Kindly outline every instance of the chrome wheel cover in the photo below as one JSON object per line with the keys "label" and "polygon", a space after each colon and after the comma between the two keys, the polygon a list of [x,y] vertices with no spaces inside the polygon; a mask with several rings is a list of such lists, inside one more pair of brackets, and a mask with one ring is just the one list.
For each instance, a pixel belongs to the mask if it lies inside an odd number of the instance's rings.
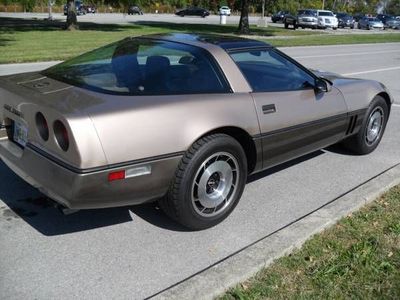
{"label": "chrome wheel cover", "polygon": [[384,121],[384,112],[382,108],[380,107],[376,107],[371,113],[369,116],[365,134],[366,143],[371,146],[379,137],[381,133]]}
{"label": "chrome wheel cover", "polygon": [[229,153],[225,152],[218,152],[207,158],[202,164],[196,173],[191,191],[192,203],[193,207],[198,214],[204,217],[213,217],[225,211],[230,205],[235,195],[239,179],[239,166],[235,157]]}

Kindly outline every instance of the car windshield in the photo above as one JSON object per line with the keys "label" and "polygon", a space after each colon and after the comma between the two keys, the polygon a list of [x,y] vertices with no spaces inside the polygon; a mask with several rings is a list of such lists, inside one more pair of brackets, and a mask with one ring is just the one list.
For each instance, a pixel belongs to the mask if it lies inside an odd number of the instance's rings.
{"label": "car windshield", "polygon": [[162,95],[230,92],[227,83],[210,54],[200,48],[177,43],[147,39],[136,39],[129,38],[87,53],[52,67],[42,72],[45,76],[83,88],[109,94],[130,95]]}
{"label": "car windshield", "polygon": [[322,16],[332,16],[333,17],[334,16],[332,12],[322,11],[321,11],[317,13],[319,14],[317,15]]}
{"label": "car windshield", "polygon": [[338,12],[337,17],[342,18],[347,17],[351,17],[347,14],[343,13],[339,13]]}
{"label": "car windshield", "polygon": [[298,13],[303,15],[314,16],[315,14],[315,12],[313,11],[304,11],[300,13]]}
{"label": "car windshield", "polygon": [[376,18],[368,18],[368,21],[379,22],[380,22],[380,20]]}
{"label": "car windshield", "polygon": [[221,9],[225,9],[226,10],[230,8],[226,6],[222,6]]}

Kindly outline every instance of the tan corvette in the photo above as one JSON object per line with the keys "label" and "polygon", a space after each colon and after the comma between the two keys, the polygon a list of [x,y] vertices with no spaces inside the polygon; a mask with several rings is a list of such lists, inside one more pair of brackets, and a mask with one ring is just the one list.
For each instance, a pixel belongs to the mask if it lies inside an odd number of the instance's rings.
{"label": "tan corvette", "polygon": [[187,34],[168,34],[128,38],[77,57],[38,73],[27,73],[0,78],[0,157],[17,174],[51,198],[68,208],[83,209],[128,205],[157,200],[167,214],[188,228],[201,229],[215,225],[227,217],[237,204],[243,192],[248,175],[333,144],[340,142],[356,153],[367,154],[377,147],[385,129],[393,100],[383,84],[374,81],[345,78],[334,74],[311,71],[264,42],[233,37]]}

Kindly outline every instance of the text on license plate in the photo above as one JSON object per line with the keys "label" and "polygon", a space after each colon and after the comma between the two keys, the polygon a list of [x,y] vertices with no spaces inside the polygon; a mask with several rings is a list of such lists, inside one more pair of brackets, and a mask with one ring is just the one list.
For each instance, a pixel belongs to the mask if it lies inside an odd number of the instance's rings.
{"label": "text on license plate", "polygon": [[23,123],[15,122],[14,123],[14,131],[13,138],[15,142],[24,147],[26,147],[25,146],[27,142],[28,129],[27,128]]}

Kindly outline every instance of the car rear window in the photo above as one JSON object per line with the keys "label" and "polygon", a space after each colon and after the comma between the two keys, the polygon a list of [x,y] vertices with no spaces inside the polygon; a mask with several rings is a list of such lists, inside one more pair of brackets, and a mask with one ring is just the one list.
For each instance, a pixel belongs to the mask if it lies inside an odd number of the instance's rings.
{"label": "car rear window", "polygon": [[316,14],[316,12],[311,10],[306,10],[302,11],[299,11],[298,14],[301,15],[315,16]]}
{"label": "car rear window", "polygon": [[109,94],[136,95],[160,95],[183,94],[212,93],[222,93],[230,91],[227,83],[217,64],[208,52],[200,48],[178,43],[148,39],[129,38],[106,46],[87,53],[50,68],[42,72],[46,76],[83,88]]}

